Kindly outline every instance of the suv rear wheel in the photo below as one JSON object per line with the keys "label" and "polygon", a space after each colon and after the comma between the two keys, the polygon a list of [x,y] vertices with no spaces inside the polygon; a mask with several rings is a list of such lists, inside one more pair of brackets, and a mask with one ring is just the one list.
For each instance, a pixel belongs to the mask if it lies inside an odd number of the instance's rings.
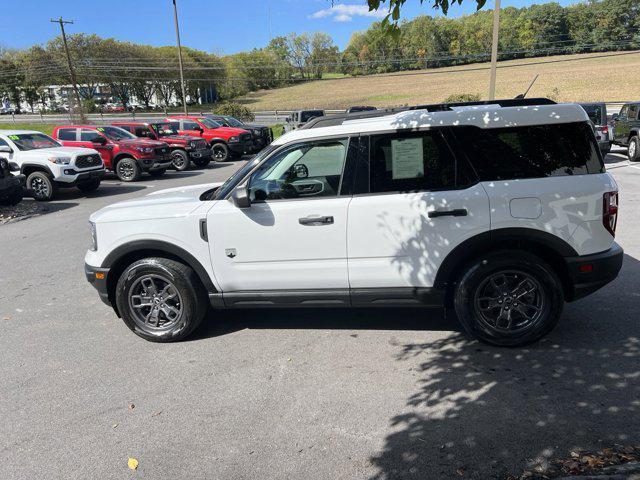
{"label": "suv rear wheel", "polygon": [[640,140],[638,136],[634,136],[629,139],[628,154],[628,159],[633,162],[640,161]]}
{"label": "suv rear wheel", "polygon": [[190,334],[201,322],[207,310],[206,292],[195,272],[189,267],[177,261],[161,258],[146,258],[133,263],[121,274],[116,287],[116,304],[126,325],[139,336],[147,340],[157,342],[169,342],[181,340]]}
{"label": "suv rear wheel", "polygon": [[218,162],[222,162],[226,161],[229,157],[229,150],[226,144],[219,142],[220,143],[215,143],[211,145],[212,153],[212,157],[214,161]]}
{"label": "suv rear wheel", "polygon": [[139,180],[141,173],[140,167],[135,159],[131,157],[126,157],[119,160],[116,166],[116,174],[121,181],[126,182],[131,182]]}
{"label": "suv rear wheel", "polygon": [[455,309],[460,321],[467,332],[482,341],[499,346],[520,346],[536,341],[553,329],[558,322],[564,303],[562,286],[555,272],[540,258],[525,252],[495,251],[479,258],[470,265],[459,282],[455,296]]}
{"label": "suv rear wheel", "polygon": [[27,178],[26,183],[26,187],[28,191],[36,201],[49,201],[54,197],[56,188],[54,183],[49,174],[41,171],[37,171],[30,174]]}

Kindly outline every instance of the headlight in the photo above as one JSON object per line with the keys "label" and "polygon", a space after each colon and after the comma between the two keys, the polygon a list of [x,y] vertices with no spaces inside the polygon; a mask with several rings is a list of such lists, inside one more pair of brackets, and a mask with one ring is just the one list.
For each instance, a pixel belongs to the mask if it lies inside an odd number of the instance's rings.
{"label": "headlight", "polygon": [[228,141],[231,143],[235,143],[239,142],[239,137],[237,136],[234,136],[230,137]]}
{"label": "headlight", "polygon": [[197,142],[195,141],[193,141],[189,143],[189,147],[193,149],[194,148],[196,148],[197,144]]}
{"label": "headlight", "polygon": [[151,147],[136,147],[136,150],[142,153],[151,153],[155,150]]}
{"label": "headlight", "polygon": [[62,164],[67,165],[70,163],[71,159],[70,157],[49,157],[47,160],[55,164]]}
{"label": "headlight", "polygon": [[95,223],[91,222],[89,222],[90,226],[90,233],[91,235],[89,249],[92,251],[97,251],[97,234],[96,227]]}

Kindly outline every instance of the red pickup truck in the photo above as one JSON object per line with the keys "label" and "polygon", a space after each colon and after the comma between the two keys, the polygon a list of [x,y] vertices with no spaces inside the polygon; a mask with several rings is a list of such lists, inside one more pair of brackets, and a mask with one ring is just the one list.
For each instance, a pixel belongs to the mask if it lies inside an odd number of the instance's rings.
{"label": "red pickup truck", "polygon": [[211,162],[212,152],[206,140],[202,138],[188,135],[180,135],[177,128],[177,122],[158,122],[154,123],[138,122],[118,122],[111,124],[128,131],[137,137],[144,138],[166,142],[170,147],[173,160],[173,166],[176,170],[181,171],[186,170],[192,162],[198,168],[206,167]]}
{"label": "red pickup truck", "polygon": [[214,161],[222,162],[227,160],[233,156],[238,156],[252,151],[253,145],[251,133],[244,129],[223,126],[219,123],[203,116],[195,116],[175,115],[167,118],[166,121],[178,123],[177,128],[180,134],[191,135],[201,137],[205,139],[211,148]]}
{"label": "red pickup truck", "polygon": [[138,181],[142,172],[147,172],[153,176],[162,176],[172,164],[172,160],[170,148],[165,142],[138,138],[132,134],[118,127],[108,126],[67,125],[54,127],[53,137],[65,146],[93,148],[99,152],[107,169],[114,171],[120,180],[124,182]]}

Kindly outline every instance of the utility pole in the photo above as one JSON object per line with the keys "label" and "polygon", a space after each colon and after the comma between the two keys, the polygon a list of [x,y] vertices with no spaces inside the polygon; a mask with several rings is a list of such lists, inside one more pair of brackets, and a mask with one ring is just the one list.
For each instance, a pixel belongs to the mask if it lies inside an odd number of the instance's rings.
{"label": "utility pole", "polygon": [[50,21],[53,23],[58,23],[60,26],[65,50],[67,59],[68,67],[77,106],[81,122],[85,123],[86,119],[85,118],[79,93],[77,86],[76,78],[72,63],[67,41],[66,34],[64,26],[66,24],[72,24],[75,22],[71,21],[63,20],[61,16],[58,20],[51,19]]}
{"label": "utility pole", "polygon": [[499,37],[499,20],[500,0],[495,0],[495,4],[493,12],[493,36],[492,41],[491,64],[490,70],[489,93],[489,100],[495,100],[496,75]]}
{"label": "utility pole", "polygon": [[172,0],[174,8],[174,19],[175,25],[178,54],[180,74],[181,84],[182,97],[183,101],[183,109],[185,116],[187,113],[187,102],[185,84],[184,80],[183,65],[179,29],[178,16],[177,9],[176,0]]}

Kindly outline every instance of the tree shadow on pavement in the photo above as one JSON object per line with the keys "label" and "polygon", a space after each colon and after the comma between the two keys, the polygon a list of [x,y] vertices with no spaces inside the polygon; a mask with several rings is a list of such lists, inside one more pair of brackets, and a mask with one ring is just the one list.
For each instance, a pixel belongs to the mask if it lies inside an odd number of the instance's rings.
{"label": "tree shadow on pavement", "polygon": [[640,308],[640,262],[626,254],[620,278],[613,284],[589,297],[567,306],[559,325],[550,335],[530,347],[509,349],[487,346],[456,333],[437,341],[399,345],[395,361],[418,363],[419,373],[415,392],[407,399],[405,408],[390,420],[389,429],[382,451],[369,460],[379,471],[372,479],[503,478],[527,469],[543,471],[551,459],[568,455],[571,450],[585,448],[602,448],[616,444],[633,444],[640,440],[640,324],[637,313]]}

